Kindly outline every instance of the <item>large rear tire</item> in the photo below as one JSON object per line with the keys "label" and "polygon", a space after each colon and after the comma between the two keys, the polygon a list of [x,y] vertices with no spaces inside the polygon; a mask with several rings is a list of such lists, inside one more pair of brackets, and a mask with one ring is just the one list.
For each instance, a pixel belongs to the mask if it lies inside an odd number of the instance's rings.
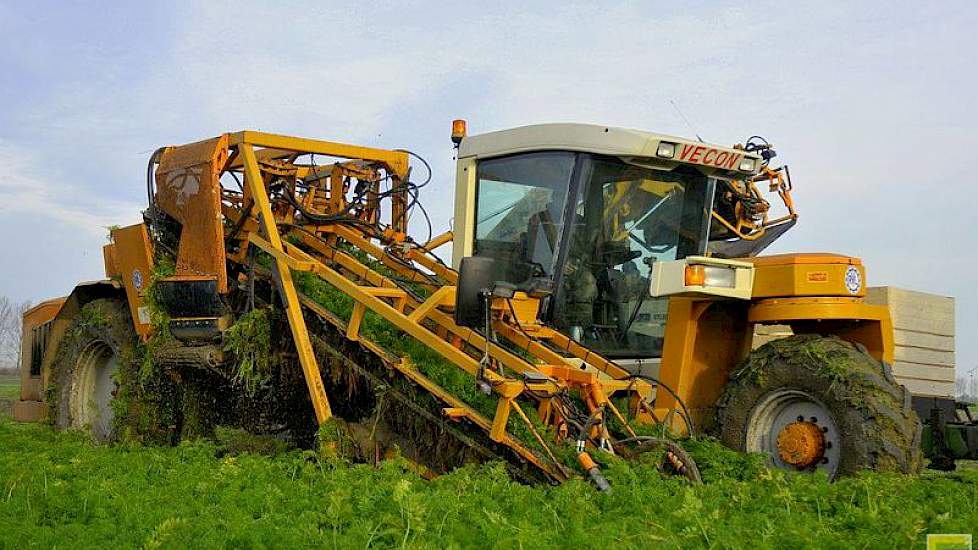
{"label": "large rear tire", "polygon": [[888,365],[870,356],[863,347],[832,337],[797,335],[769,343],[755,350],[733,375],[716,409],[721,441],[736,450],[766,453],[771,464],[780,468],[803,471],[823,470],[832,478],[867,469],[907,473],[919,472],[922,461],[920,445],[921,424],[912,409],[909,392],[894,380]]}
{"label": "large rear tire", "polygon": [[78,429],[90,433],[93,439],[102,442],[114,439],[116,435],[113,402],[119,389],[118,372],[134,355],[137,340],[126,304],[118,299],[99,299],[86,304],[73,320],[60,344],[51,372],[51,389],[54,393],[54,423],[60,429]]}

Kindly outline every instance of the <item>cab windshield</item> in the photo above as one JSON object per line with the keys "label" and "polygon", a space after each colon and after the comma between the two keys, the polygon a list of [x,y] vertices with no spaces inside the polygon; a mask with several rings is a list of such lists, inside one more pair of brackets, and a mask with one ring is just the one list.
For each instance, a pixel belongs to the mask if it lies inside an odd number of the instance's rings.
{"label": "cab windshield", "polygon": [[615,158],[593,157],[587,165],[568,231],[568,245],[552,312],[552,321],[571,337],[610,357],[656,357],[661,355],[667,300],[649,297],[651,270],[653,263],[702,253],[710,207],[703,199],[712,195],[708,179],[697,171],[661,171],[629,164]]}
{"label": "cab windshield", "polygon": [[481,161],[478,169],[474,255],[496,258],[497,279],[519,284],[533,277],[548,277],[554,281],[554,291],[541,315],[564,333],[611,358],[660,357],[668,301],[649,297],[651,267],[655,261],[670,260],[703,253],[708,236],[709,218],[715,181],[692,169],[658,170],[599,155],[558,151],[521,154]]}

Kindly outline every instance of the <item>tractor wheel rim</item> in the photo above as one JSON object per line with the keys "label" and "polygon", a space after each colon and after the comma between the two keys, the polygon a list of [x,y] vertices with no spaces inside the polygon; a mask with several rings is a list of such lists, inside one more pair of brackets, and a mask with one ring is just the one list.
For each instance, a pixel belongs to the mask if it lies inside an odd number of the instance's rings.
{"label": "tractor wheel rim", "polygon": [[840,458],[840,435],[837,425],[828,408],[815,397],[801,390],[779,389],[765,395],[751,413],[747,429],[746,447],[748,451],[766,454],[773,465],[781,469],[799,471],[823,470],[832,478],[838,469]]}
{"label": "tractor wheel rim", "polygon": [[103,342],[93,342],[80,354],[71,385],[70,404],[71,419],[70,426],[90,432],[95,440],[102,441],[109,439],[112,430],[114,415],[111,403],[117,388],[114,375],[118,367],[118,361],[111,347]]}

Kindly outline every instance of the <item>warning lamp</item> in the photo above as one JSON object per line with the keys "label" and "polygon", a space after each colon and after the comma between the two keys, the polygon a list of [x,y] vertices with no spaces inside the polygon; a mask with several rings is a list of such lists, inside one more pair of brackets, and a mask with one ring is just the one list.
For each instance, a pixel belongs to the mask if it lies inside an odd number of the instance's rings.
{"label": "warning lamp", "polygon": [[693,265],[688,265],[685,267],[684,282],[685,286],[704,286],[706,277],[706,270],[704,265]]}
{"label": "warning lamp", "polygon": [[451,137],[453,144],[454,142],[455,148],[459,146],[462,140],[466,135],[466,121],[461,119],[457,119],[452,121],[452,133]]}

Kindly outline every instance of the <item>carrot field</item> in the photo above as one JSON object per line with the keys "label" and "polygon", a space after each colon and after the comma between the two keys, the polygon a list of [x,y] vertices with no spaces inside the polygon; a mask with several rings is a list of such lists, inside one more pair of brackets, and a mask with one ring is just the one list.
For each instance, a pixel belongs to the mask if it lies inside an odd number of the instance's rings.
{"label": "carrot field", "polygon": [[510,480],[501,465],[466,468],[429,481],[416,477],[402,460],[387,461],[376,467],[326,458],[312,451],[289,451],[270,456],[249,452],[233,441],[186,442],[175,447],[124,445],[97,446],[80,434],[56,432],[46,425],[17,424],[2,415],[0,425],[0,548],[265,548],[269,547],[386,548],[463,548],[471,546],[509,548],[922,548],[926,533],[972,533],[978,525],[978,471],[968,470],[947,474],[928,472],[918,477],[868,473],[831,484],[823,477],[768,471],[757,458],[733,453],[708,440],[687,443],[703,470],[705,484],[696,487],[680,479],[663,478],[652,466],[611,462],[604,469],[614,488],[610,495],[601,494],[581,480],[553,487],[522,485]]}

